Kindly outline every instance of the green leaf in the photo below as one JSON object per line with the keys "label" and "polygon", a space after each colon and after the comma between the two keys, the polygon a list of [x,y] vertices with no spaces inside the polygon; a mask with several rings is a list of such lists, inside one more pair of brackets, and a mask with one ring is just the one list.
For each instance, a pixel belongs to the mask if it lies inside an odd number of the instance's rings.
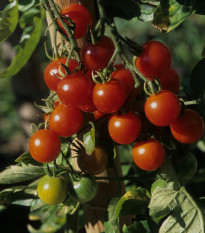
{"label": "green leaf", "polygon": [[116,208],[117,202],[118,204],[119,198],[117,197],[115,197],[110,200],[108,208],[106,212],[104,224],[105,226],[105,233],[118,233],[120,232],[119,219],[120,218],[117,218],[115,214]]}
{"label": "green leaf", "polygon": [[21,166],[17,165],[10,166],[10,167],[0,173],[0,184],[9,184],[21,182],[35,178],[40,176],[45,173],[44,168],[39,166],[27,165],[23,164]]}
{"label": "green leaf", "polygon": [[2,11],[0,11],[0,43],[1,43],[7,39],[13,32],[15,29],[17,25],[19,16],[18,11],[18,6],[16,1],[13,1],[11,4],[7,5],[7,7]]}
{"label": "green leaf", "polygon": [[24,13],[20,18],[19,21],[19,25],[22,29],[26,27],[26,25],[30,23],[31,22],[32,22],[33,17],[38,16],[40,14],[40,10],[38,8],[34,8],[34,7],[25,12]]}
{"label": "green leaf", "polygon": [[43,10],[41,10],[41,14],[40,17],[35,16],[33,19],[34,25],[33,30],[26,35],[24,35],[24,39],[22,43],[19,46],[18,52],[13,60],[11,64],[7,69],[7,70],[1,73],[0,74],[0,78],[5,78],[10,77],[18,73],[25,65],[29,59],[36,47],[39,41],[40,40],[42,27],[44,16],[45,15]]}
{"label": "green leaf", "polygon": [[193,13],[195,5],[195,1],[187,1],[169,0],[161,0],[159,5],[154,13],[153,26],[163,32],[168,32],[174,29],[175,28],[185,20],[189,15]]}
{"label": "green leaf", "polygon": [[40,163],[39,163],[35,160],[33,159],[28,150],[27,152],[25,152],[18,157],[15,161],[15,162],[20,163],[29,164],[36,165],[40,165]]}
{"label": "green leaf", "polygon": [[25,12],[31,8],[33,5],[34,7],[35,1],[36,0],[20,0],[18,5],[20,5],[18,7],[19,11]]}
{"label": "green leaf", "polygon": [[127,227],[125,224],[123,227],[123,233],[134,233],[138,232],[143,233],[150,233],[149,227],[147,221],[145,220],[143,221],[135,221],[134,224],[131,225]]}
{"label": "green leaf", "polygon": [[153,20],[153,16],[156,6],[157,4],[158,6],[158,1],[146,1],[134,0],[136,1],[130,0],[114,0],[110,1],[108,0],[104,2],[107,10],[113,17],[117,17],[122,18],[128,20],[134,20],[138,19],[146,22],[147,21],[151,21]]}
{"label": "green leaf", "polygon": [[205,87],[205,58],[202,58],[195,66],[192,71],[191,76],[190,82],[190,86],[194,92],[197,98],[198,97],[202,97],[203,93],[204,95]]}
{"label": "green leaf", "polygon": [[187,192],[183,186],[179,191],[169,190],[171,189],[156,188],[153,193],[151,201],[149,206],[150,210],[150,216],[154,218],[157,217],[164,217],[169,214],[169,216],[165,219],[160,228],[159,233],[166,233],[185,232],[204,233],[204,224],[202,215],[201,211],[189,194]]}
{"label": "green leaf", "polygon": [[87,154],[90,155],[92,154],[95,148],[95,128],[93,123],[91,122],[88,123],[92,126],[92,127],[90,131],[84,134],[83,138],[85,149]]}
{"label": "green leaf", "polygon": [[138,189],[129,191],[123,195],[123,196],[119,201],[117,204],[116,209],[116,216],[119,217],[126,215],[132,214],[137,215],[145,214],[146,211],[149,203],[149,199],[147,195],[147,191],[145,189],[141,188],[136,188]]}

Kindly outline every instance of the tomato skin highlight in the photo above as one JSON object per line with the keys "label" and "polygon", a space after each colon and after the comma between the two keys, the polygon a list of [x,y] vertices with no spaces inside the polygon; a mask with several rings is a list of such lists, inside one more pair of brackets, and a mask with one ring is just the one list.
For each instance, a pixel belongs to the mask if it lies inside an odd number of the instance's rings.
{"label": "tomato skin highlight", "polygon": [[39,130],[33,134],[29,142],[29,151],[32,157],[37,161],[41,163],[47,163],[52,161],[56,159],[61,150],[61,142],[57,134],[54,132],[48,129],[43,129]]}
{"label": "tomato skin highlight", "polygon": [[108,37],[104,35],[103,35],[99,42],[95,43],[97,44],[92,44],[88,42],[85,42],[81,50],[81,59],[83,63],[88,69],[95,70],[104,69],[107,65],[111,58],[114,52],[115,48],[113,41]]}
{"label": "tomato skin highlight", "polygon": [[68,137],[72,136],[72,135],[77,133],[80,129],[83,123],[83,118],[82,114],[79,109],[70,107],[63,104],[59,104],[51,114],[49,122],[49,128],[58,134],[59,136]]}
{"label": "tomato skin highlight", "polygon": [[183,114],[170,125],[171,132],[175,139],[176,139],[182,143],[186,143],[188,144],[193,143],[199,140],[203,134],[204,132],[204,122],[201,116],[195,111],[190,109],[186,109]]}
{"label": "tomato skin highlight", "polygon": [[[66,72],[62,65],[59,63],[66,64],[67,58],[68,57],[63,57],[49,63],[46,67],[44,73],[44,79],[47,86],[52,90],[57,91],[57,87],[59,83],[61,80],[62,79],[55,76],[60,76],[59,72],[59,68],[61,70],[63,74],[66,74]],[[72,72],[78,67],[78,62],[73,59],[71,59],[69,63],[68,67],[71,73]]]}
{"label": "tomato skin highlight", "polygon": [[157,169],[163,164],[165,157],[165,152],[164,148],[161,143],[158,140],[151,138],[146,141],[140,142],[136,142],[133,148],[132,154],[133,158],[133,159],[136,165],[143,170],[149,171],[153,171]]}
{"label": "tomato skin highlight", "polygon": [[108,130],[111,137],[114,141],[120,144],[129,144],[136,140],[139,135],[141,131],[141,121],[139,116],[132,111],[129,111],[129,112],[123,115],[113,115],[110,119],[108,125]]}
{"label": "tomato skin highlight", "polygon": [[136,63],[135,64],[138,70],[145,76],[152,80],[153,78],[157,78],[169,69],[171,65],[171,54],[167,46],[160,42],[156,41],[148,41],[142,45],[144,49],[144,50],[140,56],[136,59]]}
{"label": "tomato skin highlight", "polygon": [[86,154],[85,150],[81,151],[78,157],[77,162],[79,167],[84,173],[92,175],[97,175],[104,171],[107,167],[108,161],[108,155],[105,149],[102,147],[97,146],[91,155]]}
{"label": "tomato skin highlight", "polygon": [[103,84],[96,84],[93,90],[93,102],[97,109],[102,112],[107,113],[113,113],[117,111],[122,107],[126,100],[127,95],[126,94],[124,87],[120,81],[116,79],[112,79],[108,82]]}
{"label": "tomato skin highlight", "polygon": [[146,101],[145,104],[145,108],[144,106],[145,113],[149,121],[153,124],[157,126],[166,126],[170,125],[173,121],[177,119],[179,115],[181,110],[181,106],[180,102],[178,98],[175,94],[170,91],[163,90],[158,93],[154,95],[150,95]]}
{"label": "tomato skin highlight", "polygon": [[176,94],[177,94],[180,88],[181,82],[180,78],[177,72],[172,68],[170,68],[167,72],[157,78],[159,79],[162,89],[163,90],[167,90],[171,91]]}
{"label": "tomato skin highlight", "polygon": [[69,106],[76,107],[80,107],[88,102],[90,98],[93,89],[91,80],[84,74],[78,72],[69,75],[58,83],[57,92],[59,98],[62,102],[63,103]]}
{"label": "tomato skin highlight", "polygon": [[[70,4],[63,8],[60,13],[62,15],[60,16],[65,16],[71,19],[72,19],[75,24],[76,28],[75,27],[74,35],[75,39],[79,39],[84,37],[88,29],[88,27],[92,28],[92,17],[90,13],[87,8],[79,4]],[[61,28],[65,34],[67,34],[61,23],[58,20],[58,23]],[[64,20],[68,25],[70,25],[68,21]]]}
{"label": "tomato skin highlight", "polygon": [[40,180],[37,186],[37,193],[40,199],[45,203],[49,205],[56,205],[64,201],[68,193],[67,189],[67,185],[64,180],[58,177],[54,177],[46,175],[40,179]]}

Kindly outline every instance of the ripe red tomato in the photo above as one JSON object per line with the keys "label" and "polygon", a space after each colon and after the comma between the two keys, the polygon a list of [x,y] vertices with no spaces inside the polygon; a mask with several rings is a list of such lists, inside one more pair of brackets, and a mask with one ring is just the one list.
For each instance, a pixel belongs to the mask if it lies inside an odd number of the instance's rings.
{"label": "ripe red tomato", "polygon": [[142,45],[144,50],[143,51],[141,55],[136,59],[136,64],[135,64],[138,70],[145,76],[152,79],[153,78],[157,78],[169,69],[171,64],[171,54],[168,48],[163,43],[156,41],[148,41]]}
{"label": "ripe red tomato", "polygon": [[155,139],[151,138],[146,141],[140,142],[136,142],[136,143],[133,148],[132,155],[133,155],[133,159],[136,165],[140,168],[147,171],[152,171],[157,169],[163,164],[165,157],[165,152],[164,148],[160,142]]}
{"label": "ripe red tomato", "polygon": [[117,111],[122,107],[125,102],[127,96],[123,84],[117,79],[112,78],[109,82],[102,84],[96,84],[93,90],[93,102],[97,109],[102,112],[107,113],[112,113]]}
{"label": "ripe red tomato", "polygon": [[79,109],[70,107],[66,105],[62,104],[59,104],[51,114],[49,122],[49,127],[52,131],[56,132],[59,136],[68,137],[72,136],[72,135],[77,133],[80,129],[82,125],[83,121],[83,117],[82,114]]}
{"label": "ripe red tomato", "polygon": [[93,87],[91,81],[86,75],[79,72],[68,75],[66,78],[65,78],[59,82],[57,89],[57,93],[59,98],[64,104],[75,107],[79,107],[89,102]]}
{"label": "ripe red tomato", "polygon": [[97,175],[104,171],[107,167],[108,161],[108,155],[105,149],[102,147],[97,146],[91,155],[86,154],[85,150],[82,150],[79,155],[77,161],[79,168],[85,173],[92,175]]}
{"label": "ripe red tomato", "polygon": [[104,116],[106,113],[102,112],[98,110],[95,110],[93,113],[94,117],[96,120]]}
{"label": "ripe red tomato", "polygon": [[[115,71],[112,74],[112,78],[115,78],[120,80],[124,86],[125,88],[125,90],[127,94],[127,96],[129,96],[134,88],[135,84],[135,81],[133,76],[130,70],[126,69],[119,69]],[[140,87],[139,89],[138,87],[132,95],[132,98],[136,97],[138,95]]]}
{"label": "ripe red tomato", "polygon": [[171,91],[176,94],[177,94],[180,88],[181,81],[179,76],[177,72],[172,68],[170,68],[167,72],[158,77],[159,80],[162,88],[162,90],[167,90]]}
{"label": "ripe red tomato", "polygon": [[[56,91],[57,91],[57,89],[58,83],[62,80],[56,76],[60,76],[59,71],[59,67],[63,73],[66,74],[66,72],[64,68],[60,64],[60,63],[65,64],[67,59],[66,57],[63,57],[56,60],[55,60],[48,64],[44,72],[44,78],[45,82],[50,89]],[[70,72],[73,72],[78,66],[78,62],[73,59],[72,58],[69,62],[69,65],[68,65]]]}
{"label": "ripe red tomato", "polygon": [[129,111],[129,112],[123,115],[114,115],[110,118],[108,126],[109,133],[112,139],[116,142],[122,144],[129,144],[136,140],[140,133],[141,129],[141,121],[139,116],[132,111]]}
{"label": "ripe red tomato", "polygon": [[114,52],[115,48],[113,41],[108,37],[104,35],[103,35],[99,42],[95,43],[97,44],[92,44],[88,42],[85,42],[82,47],[81,52],[81,59],[83,63],[88,69],[95,70],[103,69],[106,67]]}
{"label": "ripe red tomato", "polygon": [[172,123],[170,126],[172,134],[174,137],[175,138],[182,143],[193,143],[199,140],[203,134],[204,130],[204,124],[203,120],[199,114],[195,111],[190,109],[186,109],[182,115],[173,122]]}
{"label": "ripe red tomato", "polygon": [[47,163],[52,161],[56,159],[61,150],[61,143],[59,138],[57,134],[54,132],[48,129],[42,129],[40,130],[39,130],[33,134],[29,142],[29,151],[32,157],[37,161],[41,163]]}
{"label": "ripe red tomato", "polygon": [[[87,8],[79,4],[69,4],[69,5],[62,9],[63,10],[59,13],[63,16],[65,16],[71,19],[75,24],[75,28],[74,35],[75,39],[78,39],[84,37],[88,29],[88,27],[92,28],[92,17],[90,13]],[[60,22],[58,22],[65,34],[67,34],[65,30]],[[68,21],[64,20],[69,26],[70,24]]]}
{"label": "ripe red tomato", "polygon": [[170,125],[173,121],[177,119],[180,113],[181,109],[180,101],[176,95],[170,91],[163,90],[158,93],[154,95],[149,96],[145,103],[145,108],[144,108],[146,116],[151,123],[158,126],[166,126]]}
{"label": "ripe red tomato", "polygon": [[64,201],[68,193],[68,190],[67,185],[63,179],[58,177],[54,177],[46,175],[40,179],[40,180],[37,186],[37,193],[40,199],[45,203],[49,205],[56,205]]}

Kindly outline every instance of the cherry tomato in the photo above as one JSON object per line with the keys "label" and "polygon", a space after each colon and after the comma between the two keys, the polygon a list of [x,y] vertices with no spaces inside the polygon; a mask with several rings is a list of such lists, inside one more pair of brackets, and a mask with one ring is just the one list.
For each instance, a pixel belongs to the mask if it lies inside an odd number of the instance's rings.
{"label": "cherry tomato", "polygon": [[96,84],[93,90],[93,102],[97,109],[102,112],[107,113],[112,113],[117,111],[122,107],[125,102],[127,96],[123,84],[117,79],[112,78],[109,82],[102,84]]}
{"label": "cherry tomato", "polygon": [[[135,85],[135,81],[133,76],[130,70],[126,69],[119,69],[115,71],[112,74],[112,78],[115,78],[120,80],[124,86],[125,88],[125,90],[127,94],[127,96],[129,96],[133,90]],[[132,95],[132,98],[136,97],[138,95],[140,87],[139,89],[138,87]]]}
{"label": "cherry tomato", "polygon": [[70,107],[63,104],[59,104],[51,114],[49,122],[49,127],[52,131],[56,132],[59,136],[68,137],[72,136],[72,135],[77,133],[80,129],[82,125],[83,121],[83,117],[82,114],[79,109]]}
{"label": "cherry tomato", "polygon": [[98,110],[95,110],[93,113],[94,117],[96,120],[100,118],[106,114],[107,113],[102,112]]}
{"label": "cherry tomato", "polygon": [[171,91],[176,94],[177,94],[180,88],[181,81],[179,76],[177,72],[172,68],[170,68],[167,72],[160,76],[158,78],[160,82],[162,89],[163,90],[167,90]]}
{"label": "cherry tomato", "polygon": [[[92,28],[92,17],[90,13],[87,8],[79,4],[69,4],[69,5],[62,9],[63,10],[59,13],[63,16],[65,16],[71,19],[75,24],[75,28],[74,35],[75,39],[78,39],[84,37],[88,29],[88,27]],[[58,21],[59,24],[65,34],[67,34],[61,23]],[[71,24],[65,19],[64,21],[69,25]]]}
{"label": "cherry tomato", "polygon": [[114,44],[110,38],[104,35],[103,35],[99,42],[95,43],[97,44],[92,44],[88,42],[85,42],[81,50],[81,59],[84,65],[89,69],[93,70],[104,69],[107,65],[111,58],[114,52],[115,48]]}
{"label": "cherry tomato", "polygon": [[140,142],[136,142],[136,143],[133,148],[132,155],[133,155],[133,159],[136,165],[140,168],[147,171],[152,171],[157,169],[163,164],[165,157],[165,152],[164,148],[160,142],[155,139],[151,138],[150,138],[146,141]]}
{"label": "cherry tomato", "polygon": [[199,114],[195,111],[190,109],[186,109],[183,114],[170,125],[172,135],[173,135],[175,139],[176,139],[182,143],[187,143],[189,144],[198,141],[201,137],[204,131],[204,124],[203,120]]}
{"label": "cherry tomato", "polygon": [[170,91],[165,91],[165,90],[153,95],[149,96],[145,103],[145,108],[144,108],[146,116],[151,123],[158,126],[166,126],[170,125],[173,121],[177,119],[180,113],[181,109],[180,101],[176,95]]}
{"label": "cherry tomato", "polygon": [[63,179],[58,177],[54,177],[46,175],[40,179],[40,180],[37,186],[37,193],[40,199],[45,203],[49,205],[56,205],[64,201],[68,193],[67,185]]}
{"label": "cherry tomato", "polygon": [[84,74],[78,72],[69,75],[58,83],[57,92],[59,98],[64,104],[75,107],[79,107],[87,103],[88,102],[91,95],[93,89],[91,80]]}
{"label": "cherry tomato", "polygon": [[[56,60],[55,60],[48,64],[44,72],[44,79],[47,86],[52,90],[57,91],[57,88],[58,84],[61,80],[62,79],[57,77],[60,77],[59,70],[60,69],[64,75],[66,72],[64,68],[59,64],[66,64],[67,57],[63,57]],[[70,72],[73,72],[78,66],[78,62],[73,59],[72,58],[69,62],[68,69],[69,67]]]}
{"label": "cherry tomato", "polygon": [[136,64],[135,64],[138,70],[145,76],[152,79],[153,78],[157,78],[169,69],[171,64],[171,54],[168,48],[163,43],[156,41],[148,41],[142,45],[144,50],[143,51],[141,55],[136,59]]}
{"label": "cherry tomato", "polygon": [[92,176],[88,175],[85,175],[80,177],[76,180],[71,181],[69,185],[69,193],[70,195],[73,199],[74,200],[82,203],[87,202],[93,199],[96,195],[98,191],[98,186],[96,181]]}
{"label": "cherry tomato", "polygon": [[109,133],[112,139],[116,142],[122,144],[129,144],[136,140],[140,133],[141,129],[141,121],[139,116],[132,111],[129,111],[129,112],[123,115],[114,115],[110,118],[108,126]]}
{"label": "cherry tomato", "polygon": [[41,163],[47,163],[52,161],[56,159],[61,150],[61,143],[59,138],[57,134],[54,132],[48,129],[41,129],[34,133],[31,138],[29,144],[29,151],[32,157],[37,161]]}
{"label": "cherry tomato", "polygon": [[107,167],[108,159],[108,155],[106,151],[103,147],[98,147],[100,146],[96,147],[91,155],[86,154],[85,150],[82,150],[79,155],[77,161],[79,167],[84,173],[92,175],[97,175],[104,171]]}

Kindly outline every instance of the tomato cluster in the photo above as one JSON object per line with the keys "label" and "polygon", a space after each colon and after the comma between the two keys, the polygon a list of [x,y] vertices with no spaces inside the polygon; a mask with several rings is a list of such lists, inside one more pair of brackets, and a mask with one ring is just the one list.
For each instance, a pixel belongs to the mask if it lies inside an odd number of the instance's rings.
{"label": "tomato cluster", "polygon": [[[159,141],[154,133],[144,130],[144,115],[150,126],[165,127],[170,127],[170,131],[174,138],[182,143],[193,143],[200,139],[204,131],[204,124],[202,119],[195,110],[181,108],[181,102],[177,95],[180,88],[180,78],[178,74],[171,66],[171,54],[166,45],[157,41],[148,41],[142,45],[142,52],[135,60],[134,69],[130,70],[128,64],[114,64],[113,55],[115,51],[115,46],[113,42],[108,36],[103,35],[93,41],[85,40],[79,53],[78,57],[63,56],[54,60],[47,65],[44,74],[45,82],[57,101],[48,112],[45,124],[45,129],[41,129],[32,135],[29,145],[30,154],[35,160],[41,163],[48,163],[54,161],[61,152],[61,141],[67,139],[71,140],[74,135],[79,133],[84,122],[83,112],[87,112],[90,116],[94,115],[95,119],[103,118],[107,123],[109,137],[117,144],[133,144],[133,160],[138,167],[147,171],[157,170],[163,163],[165,158],[165,146]],[[85,202],[94,198],[97,192],[97,183],[92,176],[100,174],[107,168],[109,157],[106,149],[97,145],[89,156],[83,147],[79,150],[77,162],[80,169],[86,175],[70,179],[68,187],[70,197],[76,201]],[[60,12],[63,20],[67,23],[76,39],[83,38],[92,26],[92,17],[86,8],[78,4],[70,4]],[[67,191],[67,185],[62,185],[64,180],[58,177],[45,176],[40,181],[38,187],[38,194],[42,201],[48,204],[56,204],[65,200]],[[145,93],[138,83],[143,84],[134,76],[135,69],[144,77],[145,85]],[[62,33],[69,37],[67,30],[63,26],[63,21],[58,21]],[[53,184],[63,192],[59,193],[53,189]],[[143,109],[139,109],[137,105],[139,102],[143,103]],[[47,194],[49,198],[45,198]]]}

